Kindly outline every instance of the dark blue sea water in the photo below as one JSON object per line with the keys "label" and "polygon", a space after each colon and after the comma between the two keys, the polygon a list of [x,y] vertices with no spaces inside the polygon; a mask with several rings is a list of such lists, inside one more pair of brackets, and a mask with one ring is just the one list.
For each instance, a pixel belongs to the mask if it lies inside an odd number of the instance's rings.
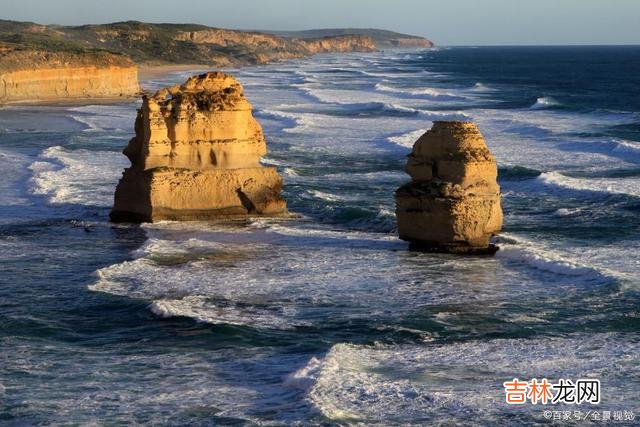
{"label": "dark blue sea water", "polygon": [[[303,217],[292,221],[255,219],[231,225],[197,222],[117,225],[107,222],[114,189],[127,160],[120,152],[132,135],[136,103],[63,106],[8,106],[0,109],[0,396],[0,424],[200,424],[524,425],[546,422],[544,410],[634,411],[640,417],[640,76],[640,47],[472,47],[327,56],[231,71],[241,82],[267,137],[269,152],[263,163],[277,166],[285,179],[285,193],[290,209]],[[505,214],[504,232],[495,239],[502,248],[495,257],[466,257],[413,253],[396,236],[393,191],[409,179],[402,169],[413,142],[437,119],[461,119],[477,121],[498,161]],[[602,382],[600,406],[507,406],[502,383],[513,378],[597,378]],[[176,73],[142,83],[150,90],[184,80],[191,73]]]}

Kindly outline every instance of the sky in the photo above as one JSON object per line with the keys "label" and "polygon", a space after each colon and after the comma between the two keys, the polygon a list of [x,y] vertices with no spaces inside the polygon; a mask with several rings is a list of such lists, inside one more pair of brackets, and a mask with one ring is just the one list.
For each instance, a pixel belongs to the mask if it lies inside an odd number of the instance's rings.
{"label": "sky", "polygon": [[290,30],[349,27],[388,29],[426,37],[440,45],[606,44],[640,44],[640,0],[360,0],[87,0],[0,0],[0,19],[31,21],[46,24],[60,24],[71,25],[132,20],[152,22],[197,23],[217,27],[241,29]]}

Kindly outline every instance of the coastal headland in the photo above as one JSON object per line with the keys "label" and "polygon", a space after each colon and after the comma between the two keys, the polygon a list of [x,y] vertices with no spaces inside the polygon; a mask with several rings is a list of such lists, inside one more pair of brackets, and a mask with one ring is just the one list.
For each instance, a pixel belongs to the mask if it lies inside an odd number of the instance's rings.
{"label": "coastal headland", "polygon": [[142,70],[146,74],[198,67],[220,68],[264,64],[272,62],[306,57],[321,53],[350,52],[369,52],[396,47],[431,47],[434,43],[421,37],[374,29],[336,29],[281,33],[222,29],[192,24],[155,24],[132,21],[98,25],[62,26],[0,20],[0,104],[21,102],[36,103],[59,100],[125,98],[135,97],[139,92],[138,71]]}

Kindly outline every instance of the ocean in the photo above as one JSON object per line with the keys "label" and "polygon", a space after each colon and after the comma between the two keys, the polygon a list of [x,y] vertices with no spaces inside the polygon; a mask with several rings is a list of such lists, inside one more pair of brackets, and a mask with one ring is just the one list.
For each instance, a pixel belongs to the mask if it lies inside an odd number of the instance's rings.
{"label": "ocean", "polygon": [[[549,421],[549,411],[640,411],[640,47],[456,47],[425,50],[331,55],[233,70],[264,129],[269,151],[262,163],[276,166],[285,179],[284,195],[299,220],[253,219],[232,224],[169,221],[138,226],[108,222],[115,186],[128,161],[121,151],[132,136],[137,101],[93,105],[0,107],[0,337],[0,423],[20,425],[109,423],[277,425],[526,425]],[[474,120],[498,160],[505,218],[504,231],[494,239],[501,249],[493,258],[410,252],[396,234],[393,191],[410,178],[402,169],[414,141],[436,120]],[[600,379],[600,405],[507,405],[503,382],[514,379]],[[179,72],[141,83],[150,90],[184,81],[191,73]]]}

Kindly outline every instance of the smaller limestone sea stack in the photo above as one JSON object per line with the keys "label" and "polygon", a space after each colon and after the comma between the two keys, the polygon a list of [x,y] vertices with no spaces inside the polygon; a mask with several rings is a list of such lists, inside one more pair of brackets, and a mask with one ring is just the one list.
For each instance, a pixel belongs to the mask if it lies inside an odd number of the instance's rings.
{"label": "smaller limestone sea stack", "polygon": [[493,254],[499,248],[489,243],[490,237],[501,230],[503,218],[500,200],[500,189],[497,183],[497,169],[496,160],[487,147],[477,126],[470,122],[448,121],[436,121],[431,129],[417,140],[407,161],[406,170],[413,180],[396,191],[396,212],[400,238],[410,242],[412,249],[429,251],[468,254]]}
{"label": "smaller limestone sea stack", "polygon": [[161,220],[197,220],[248,215],[282,216],[287,214],[286,203],[281,196],[282,180],[275,168],[262,166],[259,161],[266,152],[266,144],[261,127],[252,114],[252,105],[244,98],[242,86],[231,76],[217,71],[189,78],[184,84],[162,89],[152,96],[144,96],[135,123],[136,135],[122,152],[130,159],[132,166],[126,169],[116,189],[111,219],[117,222],[147,222]]}

